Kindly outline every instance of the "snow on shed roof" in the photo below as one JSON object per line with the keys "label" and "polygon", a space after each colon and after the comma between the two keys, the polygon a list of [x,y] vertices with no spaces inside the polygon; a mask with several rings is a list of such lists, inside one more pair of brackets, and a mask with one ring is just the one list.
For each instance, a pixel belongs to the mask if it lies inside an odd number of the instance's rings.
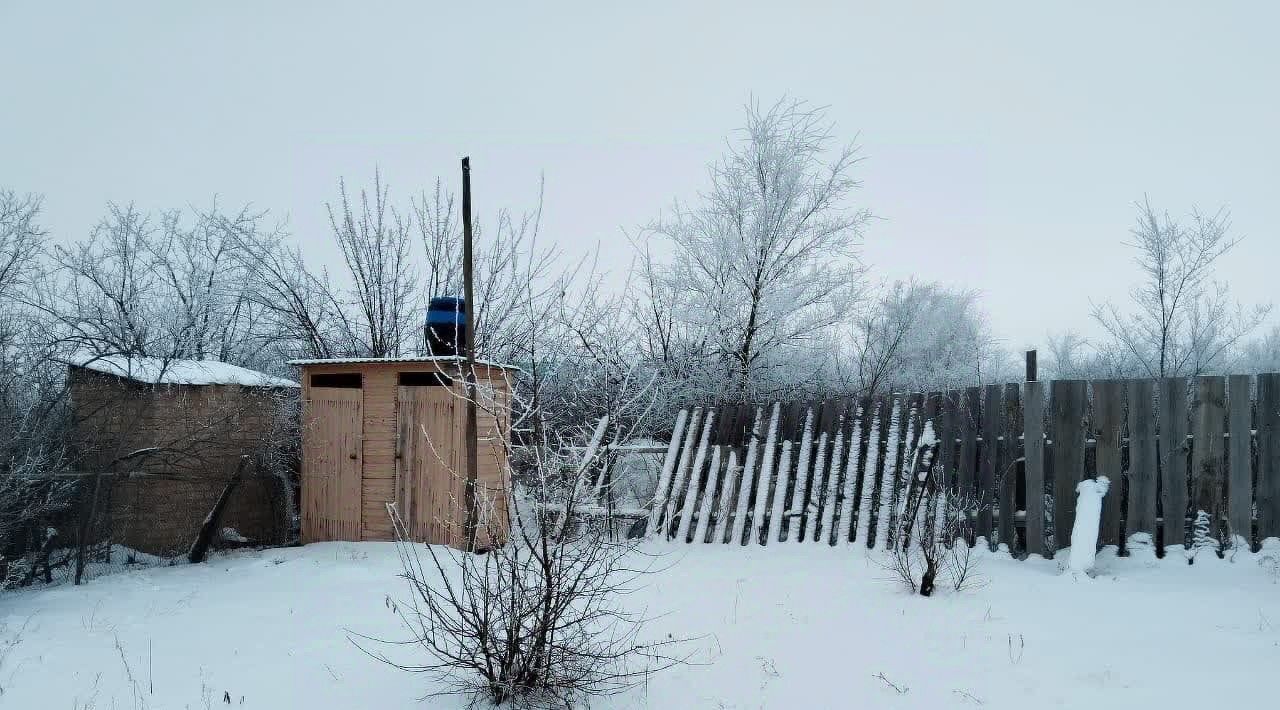
{"label": "snow on shed roof", "polygon": [[257,371],[217,361],[172,359],[142,357],[89,355],[70,358],[67,364],[136,381],[159,384],[200,385],[239,385],[253,387],[299,387],[298,383],[291,380],[276,377]]}
{"label": "snow on shed roof", "polygon": [[[289,360],[287,364],[298,366],[351,364],[372,364],[383,363],[387,364],[404,363],[461,363],[465,358],[458,356],[415,356],[413,357],[357,357],[341,358],[301,359]],[[521,369],[514,365],[484,360],[477,360],[476,364],[494,368],[517,371]]]}

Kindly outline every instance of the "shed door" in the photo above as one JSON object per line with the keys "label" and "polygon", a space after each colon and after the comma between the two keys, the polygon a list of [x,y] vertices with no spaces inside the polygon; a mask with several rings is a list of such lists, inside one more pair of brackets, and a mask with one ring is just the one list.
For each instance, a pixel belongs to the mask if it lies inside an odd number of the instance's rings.
{"label": "shed door", "polygon": [[397,489],[398,510],[412,539],[435,544],[460,545],[465,514],[464,491],[466,482],[458,475],[461,463],[456,445],[455,396],[451,388],[442,386],[399,386],[398,391],[398,425],[397,438],[399,458]]}
{"label": "shed door", "polygon": [[359,541],[360,537],[361,495],[362,389],[352,388],[311,387],[305,409],[308,415],[303,427],[302,494],[302,542],[337,540]]}

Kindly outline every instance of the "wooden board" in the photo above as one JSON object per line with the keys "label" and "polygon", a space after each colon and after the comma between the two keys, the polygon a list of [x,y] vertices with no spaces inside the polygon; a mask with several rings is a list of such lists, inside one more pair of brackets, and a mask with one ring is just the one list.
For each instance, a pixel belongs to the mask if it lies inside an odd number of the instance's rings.
{"label": "wooden board", "polygon": [[1086,382],[1081,380],[1056,380],[1051,383],[1051,437],[1053,444],[1054,533],[1055,549],[1061,549],[1070,545],[1070,537],[1075,517],[1076,485],[1084,476],[1085,452]]}
{"label": "wooden board", "polygon": [[701,487],[701,483],[705,475],[707,456],[717,419],[721,412],[715,409],[708,411],[702,427],[702,432],[692,466],[686,477],[687,485],[683,496],[678,525],[676,529],[675,538],[678,542],[688,542]]}
{"label": "wooden board", "polygon": [[675,424],[664,459],[663,466],[660,473],[647,527],[648,531],[656,531],[664,515],[674,473],[680,452],[683,434],[689,418],[689,413],[688,409],[681,409],[677,416]]}
{"label": "wooden board", "polygon": [[781,413],[781,403],[775,403],[765,430],[765,442],[755,488],[755,500],[752,520],[753,534],[756,542],[761,545],[765,544],[768,531],[768,519],[766,513],[769,508],[772,479],[777,463],[776,459]]}
{"label": "wooden board", "polygon": [[789,506],[784,518],[784,538],[793,542],[802,542],[804,509],[806,504],[810,479],[813,469],[813,449],[816,437],[815,433],[820,412],[811,406],[806,408],[800,432],[794,485],[792,487]]}
{"label": "wooden board", "polygon": [[732,516],[735,511],[736,494],[741,473],[741,468],[738,462],[738,447],[727,445],[723,447],[728,452],[721,492],[715,515],[715,526],[708,541],[723,545],[727,540]]}
{"label": "wooden board", "polygon": [[814,541],[824,541],[833,546],[836,542],[836,531],[835,527],[839,493],[845,467],[845,461],[849,438],[848,434],[849,428],[847,420],[855,413],[850,407],[848,400],[841,402],[839,418],[836,423],[830,464],[827,477],[826,492],[823,500],[820,526],[815,531]]}
{"label": "wooden board", "polygon": [[835,543],[842,545],[850,543],[855,530],[858,493],[858,481],[860,477],[860,460],[865,455],[866,419],[870,405],[868,400],[860,400],[851,411],[850,431],[845,458],[845,471],[843,477],[840,499],[838,503],[838,520],[832,524],[837,528]]}
{"label": "wooden board", "polygon": [[989,545],[993,545],[995,541],[993,522],[993,515],[995,500],[996,465],[999,454],[1003,414],[1001,403],[1002,386],[998,385],[987,385],[983,391],[982,422],[981,431],[982,439],[979,449],[979,462],[976,489],[976,498],[979,506],[976,521],[975,535],[986,539]]}
{"label": "wooden board", "polygon": [[891,422],[890,411],[891,403],[889,397],[881,396],[875,400],[873,407],[875,411],[870,430],[863,478],[863,494],[860,498],[860,505],[857,529],[854,540],[864,543],[869,549],[875,546],[875,520],[883,474],[887,439]]}
{"label": "wooden board", "polygon": [[1129,466],[1125,482],[1128,505],[1125,514],[1125,546],[1133,535],[1142,534],[1154,536],[1156,528],[1157,451],[1156,422],[1153,395],[1154,386],[1152,380],[1130,380],[1128,386]]}
{"label": "wooden board", "polygon": [[690,417],[680,456],[674,475],[670,494],[666,501],[664,511],[658,528],[655,532],[663,539],[669,538],[674,532],[676,528],[675,520],[677,516],[681,499],[692,464],[695,450],[702,429],[703,411],[702,407],[696,407]]}
{"label": "wooden board", "polygon": [[1163,520],[1162,546],[1179,545],[1186,543],[1188,531],[1188,457],[1190,449],[1187,437],[1188,431],[1188,404],[1187,381],[1183,378],[1166,378],[1158,382],[1159,394],[1160,429],[1159,452],[1161,475],[1161,513]]}
{"label": "wooden board", "polygon": [[939,467],[937,484],[939,489],[939,494],[936,498],[936,517],[939,526],[952,517],[954,511],[949,508],[954,499],[957,490],[958,480],[956,473],[958,460],[957,455],[957,439],[960,425],[962,394],[961,390],[949,390],[943,394],[941,421],[939,440]]}
{"label": "wooden board", "polygon": [[975,540],[974,533],[975,515],[977,511],[977,480],[976,476],[977,454],[977,441],[981,420],[981,390],[975,386],[964,390],[959,416],[959,457],[956,465],[959,499],[963,517],[961,530],[967,543],[972,546]]}
{"label": "wooden board", "polygon": [[1229,433],[1228,446],[1227,507],[1229,531],[1233,537],[1241,538],[1247,547],[1252,547],[1253,531],[1253,482],[1251,377],[1247,375],[1233,375],[1228,378],[1228,423]]}
{"label": "wooden board", "polygon": [[1098,380],[1093,382],[1092,425],[1092,436],[1095,441],[1097,475],[1108,477],[1111,487],[1104,497],[1099,535],[1099,546],[1119,545],[1122,536],[1121,523],[1121,505],[1123,498],[1123,487],[1122,448],[1124,443],[1126,390],[1122,380]]}
{"label": "wooden board", "polygon": [[1002,438],[998,460],[996,485],[998,490],[1000,518],[999,522],[998,541],[1008,546],[1009,553],[1017,553],[1019,548],[1014,515],[1020,508],[1018,504],[1018,489],[1021,478],[1019,460],[1022,456],[1022,445],[1020,439],[1022,428],[1022,416],[1020,398],[1020,387],[1016,384],[1011,383],[1004,386],[1003,408],[1004,412],[1001,426]]}
{"label": "wooden board", "polygon": [[1196,377],[1196,397],[1192,404],[1193,440],[1192,488],[1193,518],[1202,512],[1210,516],[1212,532],[1216,537],[1220,532],[1223,510],[1224,474],[1223,460],[1225,421],[1225,379],[1219,376]]}
{"label": "wooden board", "polygon": [[747,453],[740,476],[741,482],[738,493],[734,516],[728,542],[732,544],[744,545],[747,543],[746,534],[749,505],[755,488],[756,476],[765,422],[765,414],[763,408],[757,408],[747,444]]}
{"label": "wooden board", "polygon": [[1046,555],[1045,536],[1045,513],[1044,498],[1045,484],[1044,461],[1044,389],[1039,381],[1031,381],[1024,384],[1023,409],[1023,420],[1026,492],[1026,551],[1030,554]]}
{"label": "wooden board", "polygon": [[305,416],[302,429],[303,454],[301,472],[301,498],[302,538],[304,543],[336,540],[357,541],[361,539],[362,501],[362,469],[363,393],[362,389],[326,388],[310,388],[304,407]]}
{"label": "wooden board", "polygon": [[1280,537],[1280,374],[1270,373],[1258,375],[1257,422],[1257,451],[1258,463],[1256,495],[1258,537],[1259,541],[1272,537]]}

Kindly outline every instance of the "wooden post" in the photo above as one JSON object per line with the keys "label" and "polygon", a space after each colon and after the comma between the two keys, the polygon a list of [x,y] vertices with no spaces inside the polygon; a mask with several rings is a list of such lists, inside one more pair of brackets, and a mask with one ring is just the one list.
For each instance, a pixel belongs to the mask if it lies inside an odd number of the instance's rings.
{"label": "wooden post", "polygon": [[1037,351],[1033,349],[1026,351],[1026,381],[1030,382],[1037,381]]}
{"label": "wooden post", "polygon": [[473,281],[473,230],[472,226],[470,170],[469,157],[462,157],[463,198],[462,202],[464,237],[463,254],[465,327],[464,350],[465,359],[464,374],[466,402],[465,425],[465,498],[466,512],[465,531],[467,552],[475,552],[477,521],[478,433],[476,400],[477,392],[475,373],[475,351],[476,329]]}

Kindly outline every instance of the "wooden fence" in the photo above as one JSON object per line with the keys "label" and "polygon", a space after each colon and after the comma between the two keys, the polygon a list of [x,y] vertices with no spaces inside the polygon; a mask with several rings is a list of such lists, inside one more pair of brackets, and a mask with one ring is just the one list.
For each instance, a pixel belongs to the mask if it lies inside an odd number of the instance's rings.
{"label": "wooden fence", "polygon": [[961,390],[805,403],[721,406],[680,411],[665,457],[648,523],[649,534],[686,542],[731,544],[826,543],[883,547],[893,524],[892,513],[915,472],[908,470],[926,420],[939,441],[936,453],[949,492],[979,501],[972,523],[974,535],[1014,551],[1047,555],[1069,544],[1078,480],[1102,474],[1113,484],[1104,502],[1099,544],[1125,546],[1153,541],[1162,554],[1164,546],[1190,543],[1194,524],[1209,525],[1217,539],[1243,538],[1255,549],[1263,538],[1280,536],[1280,374],[1146,380],[1067,380],[973,387]]}

